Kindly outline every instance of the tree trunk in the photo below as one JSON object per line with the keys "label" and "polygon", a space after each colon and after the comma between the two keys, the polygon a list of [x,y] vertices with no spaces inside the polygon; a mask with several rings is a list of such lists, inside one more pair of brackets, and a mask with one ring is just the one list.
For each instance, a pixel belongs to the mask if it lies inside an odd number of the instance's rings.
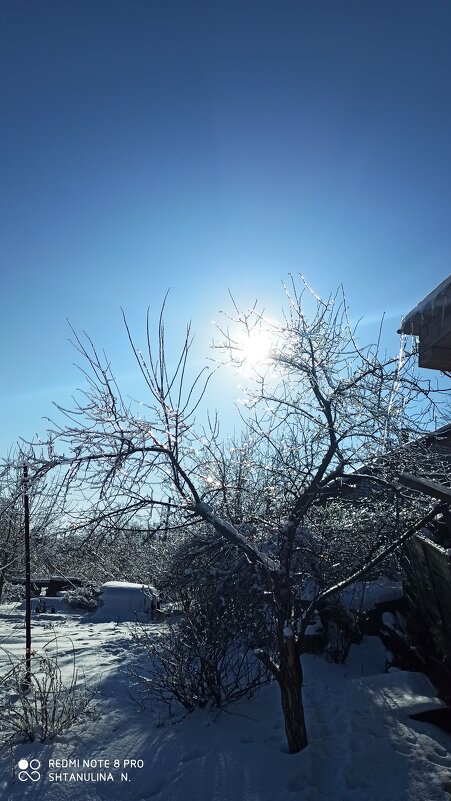
{"label": "tree trunk", "polygon": [[[6,575],[6,570],[2,570],[0,573],[0,602],[1,602]],[[5,561],[6,563],[6,558]]]}
{"label": "tree trunk", "polygon": [[303,676],[300,656],[293,636],[285,640],[277,679],[279,683],[289,754],[297,753],[306,747],[308,743],[302,696],[302,686]]}

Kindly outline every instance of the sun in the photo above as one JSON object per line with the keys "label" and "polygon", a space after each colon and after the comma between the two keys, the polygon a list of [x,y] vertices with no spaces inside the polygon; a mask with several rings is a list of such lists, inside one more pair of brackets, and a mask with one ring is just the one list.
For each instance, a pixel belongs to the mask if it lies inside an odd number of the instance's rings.
{"label": "sun", "polygon": [[269,359],[272,351],[272,345],[271,338],[268,332],[261,330],[254,329],[245,333],[239,337],[236,350],[237,359],[239,360],[243,367],[252,368],[258,367]]}

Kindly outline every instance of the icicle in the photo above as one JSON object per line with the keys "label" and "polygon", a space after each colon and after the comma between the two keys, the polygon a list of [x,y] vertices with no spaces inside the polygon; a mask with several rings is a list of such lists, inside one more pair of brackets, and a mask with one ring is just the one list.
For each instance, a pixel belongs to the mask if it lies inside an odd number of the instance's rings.
{"label": "icicle", "polygon": [[384,452],[386,447],[389,431],[390,416],[394,407],[395,397],[399,390],[400,386],[400,374],[405,362],[405,348],[407,339],[407,335],[401,332],[400,337],[400,345],[395,376],[393,384],[388,401],[386,422],[384,431],[383,444]]}

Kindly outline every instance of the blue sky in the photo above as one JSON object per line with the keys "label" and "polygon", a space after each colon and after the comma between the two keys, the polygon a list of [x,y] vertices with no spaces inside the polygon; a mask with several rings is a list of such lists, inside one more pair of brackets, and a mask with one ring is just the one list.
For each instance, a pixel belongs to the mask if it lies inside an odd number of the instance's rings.
{"label": "blue sky", "polygon": [[[41,417],[52,413],[51,400],[67,403],[79,381],[66,318],[105,348],[126,387],[133,393],[133,364],[119,314],[122,305],[139,340],[148,305],[157,312],[167,287],[172,287],[167,322],[170,337],[179,335],[190,317],[198,334],[193,356],[197,362],[206,354],[219,308],[228,308],[227,288],[246,306],[257,297],[275,314],[282,300],[281,279],[301,271],[318,292],[327,294],[343,281],[353,313],[373,323],[386,310],[389,347],[397,350],[396,328],[400,317],[451,272],[451,5],[446,2],[303,2],[185,2],[70,0],[15,0],[0,6],[0,249],[2,288],[1,338],[0,441],[3,455],[18,436],[44,432]],[[224,387],[211,394],[210,406],[220,406]]]}

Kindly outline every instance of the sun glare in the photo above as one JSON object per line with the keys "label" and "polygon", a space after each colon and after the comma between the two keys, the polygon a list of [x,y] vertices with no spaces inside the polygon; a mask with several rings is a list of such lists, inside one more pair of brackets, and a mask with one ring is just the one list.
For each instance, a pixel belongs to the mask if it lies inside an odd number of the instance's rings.
{"label": "sun glare", "polygon": [[271,338],[267,332],[259,330],[255,330],[242,336],[239,341],[237,349],[238,358],[244,367],[257,367],[268,359],[271,353]]}

